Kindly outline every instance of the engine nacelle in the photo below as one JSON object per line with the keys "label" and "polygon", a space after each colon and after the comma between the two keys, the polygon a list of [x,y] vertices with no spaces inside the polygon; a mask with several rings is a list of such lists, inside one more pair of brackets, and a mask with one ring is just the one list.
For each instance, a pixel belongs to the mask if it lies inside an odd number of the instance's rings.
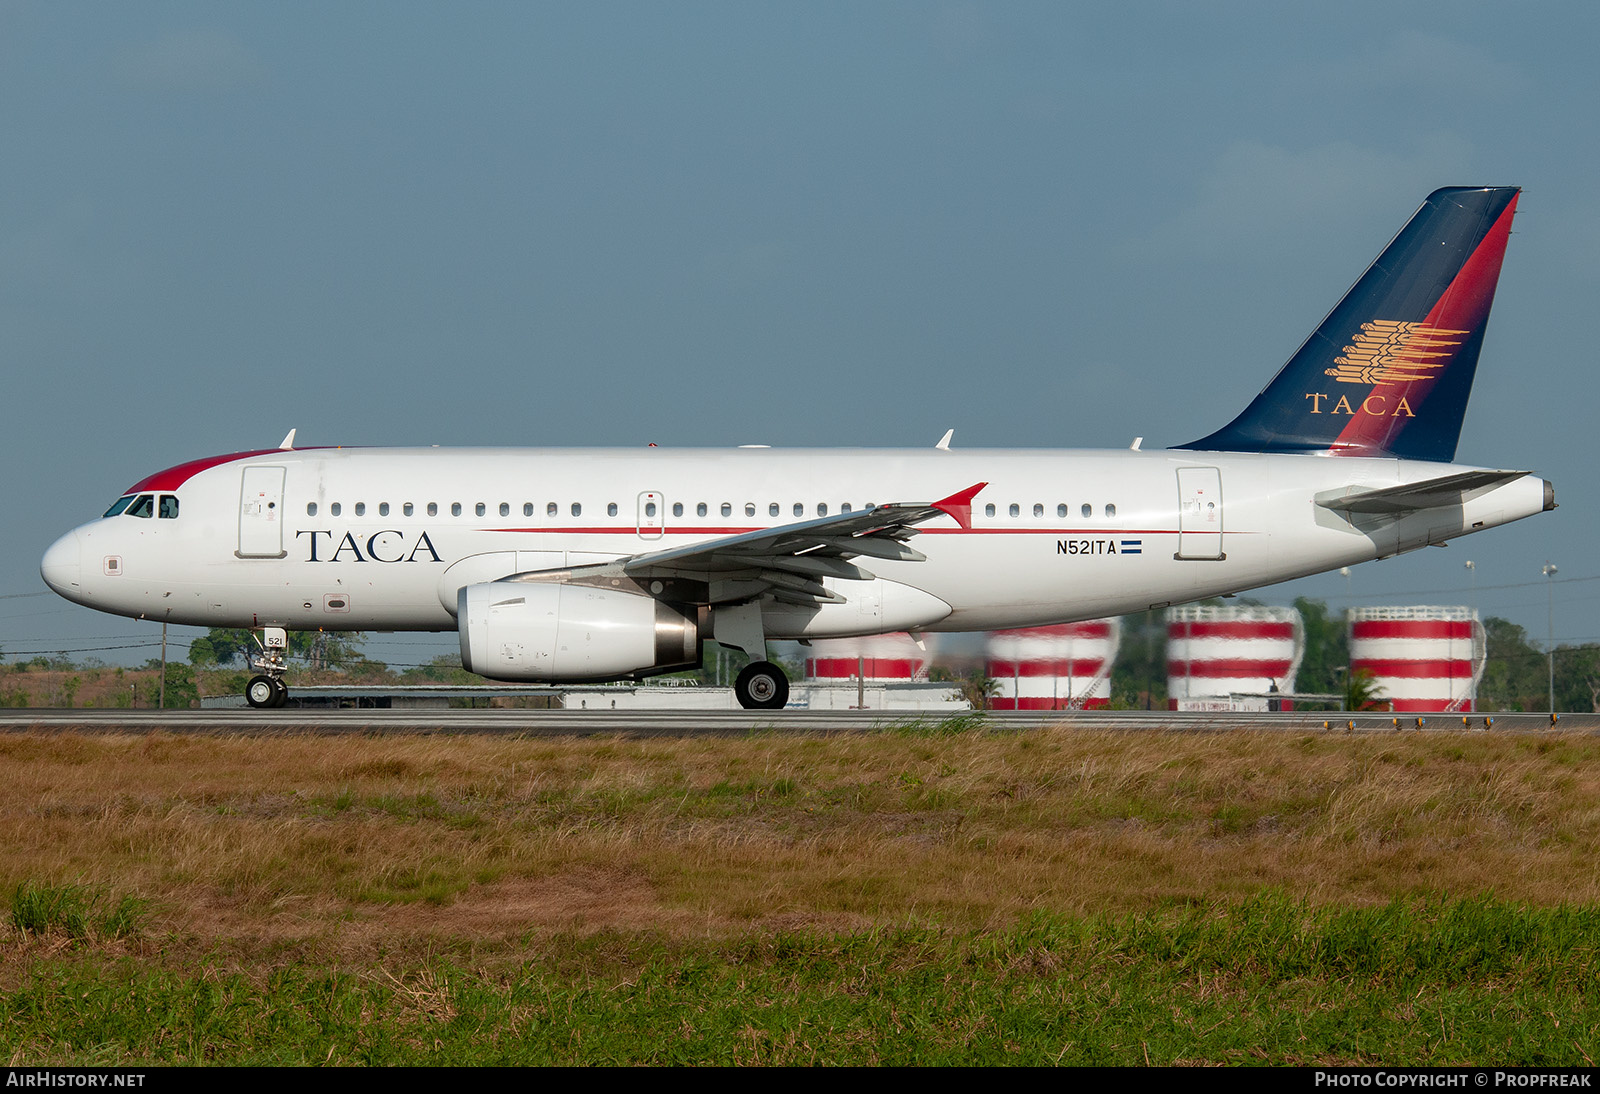
{"label": "engine nacelle", "polygon": [[467,585],[458,592],[457,615],[463,666],[472,672],[492,679],[525,681],[587,681],[637,677],[696,668],[701,662],[701,626],[698,609],[677,607],[638,593],[576,584],[499,581]]}

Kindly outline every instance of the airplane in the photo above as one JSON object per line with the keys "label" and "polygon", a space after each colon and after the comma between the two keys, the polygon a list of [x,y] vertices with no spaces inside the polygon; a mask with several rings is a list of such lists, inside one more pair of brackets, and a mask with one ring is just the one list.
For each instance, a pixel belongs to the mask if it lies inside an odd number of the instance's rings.
{"label": "airplane", "polygon": [[750,655],[734,691],[746,709],[783,708],[790,688],[782,670],[766,659],[767,640],[1003,629],[1070,622],[1190,602],[1397,555],[1555,508],[1552,483],[1524,471],[1454,465],[1453,460],[1520,189],[1451,187],[1435,191],[1264,389],[1223,429],[1169,450],[953,450],[949,437],[923,450],[379,448],[295,448],[293,430],[280,447],[199,459],[148,475],[123,492],[104,515],[65,534],[43,555],[41,577],[61,597],[104,612],[180,624],[261,631],[245,698],[256,708],[284,704],[289,630],[457,631],[464,667],[493,680],[559,682],[637,679],[699,667],[707,639]]}

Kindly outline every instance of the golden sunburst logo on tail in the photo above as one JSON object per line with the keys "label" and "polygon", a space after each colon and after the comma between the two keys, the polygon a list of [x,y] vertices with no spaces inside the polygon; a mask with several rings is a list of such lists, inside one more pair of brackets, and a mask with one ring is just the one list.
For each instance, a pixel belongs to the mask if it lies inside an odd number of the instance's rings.
{"label": "golden sunburst logo on tail", "polygon": [[1392,383],[1397,384],[1432,378],[1447,362],[1468,331],[1433,327],[1426,324],[1385,320],[1374,320],[1363,324],[1352,345],[1344,347],[1344,355],[1334,359],[1337,367],[1325,371],[1338,382],[1364,384]]}
{"label": "golden sunburst logo on tail", "polygon": [[[1435,378],[1470,331],[1436,327],[1421,323],[1386,320],[1373,320],[1362,324],[1351,345],[1344,346],[1344,356],[1334,358],[1336,367],[1324,370],[1326,375],[1341,383],[1372,385],[1401,385]],[[1366,414],[1387,417],[1416,417],[1405,394],[1373,392],[1353,405],[1350,396],[1307,392],[1311,414],[1355,415],[1358,409]]]}

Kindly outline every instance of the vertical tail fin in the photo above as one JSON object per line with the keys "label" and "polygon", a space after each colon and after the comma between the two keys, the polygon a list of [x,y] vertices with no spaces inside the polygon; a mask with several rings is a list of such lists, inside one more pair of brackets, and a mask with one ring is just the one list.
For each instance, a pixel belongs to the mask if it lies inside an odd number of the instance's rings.
{"label": "vertical tail fin", "polygon": [[1227,451],[1282,452],[1328,451],[1335,454],[1378,455],[1449,462],[1455,453],[1519,192],[1518,187],[1476,188],[1452,187],[1435,191],[1278,374],[1235,420],[1219,431],[1178,448]]}

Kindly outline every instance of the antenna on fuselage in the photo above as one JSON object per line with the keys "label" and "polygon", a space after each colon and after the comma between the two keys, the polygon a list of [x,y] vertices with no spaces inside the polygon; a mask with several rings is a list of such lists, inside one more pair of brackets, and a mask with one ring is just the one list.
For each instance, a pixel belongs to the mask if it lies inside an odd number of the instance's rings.
{"label": "antenna on fuselage", "polygon": [[279,449],[286,451],[293,450],[293,444],[297,430],[292,427],[279,446]]}

